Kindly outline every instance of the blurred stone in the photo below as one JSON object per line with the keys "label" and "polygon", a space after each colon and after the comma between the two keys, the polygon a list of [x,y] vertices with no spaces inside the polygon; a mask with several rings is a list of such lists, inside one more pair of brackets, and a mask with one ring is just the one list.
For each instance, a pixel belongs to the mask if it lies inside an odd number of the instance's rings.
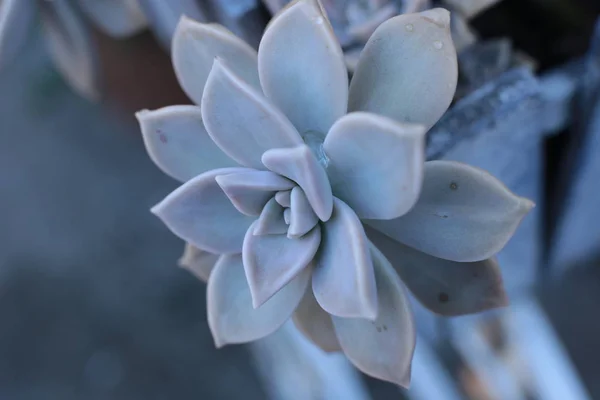
{"label": "blurred stone", "polygon": [[468,22],[465,17],[457,13],[451,13],[451,31],[452,37],[457,53],[459,53],[468,47],[474,44],[477,40],[477,36],[473,30],[468,24]]}
{"label": "blurred stone", "polygon": [[446,4],[455,10],[461,13],[465,18],[469,19],[475,16],[481,12],[492,6],[501,0],[443,0]]}
{"label": "blurred stone", "polygon": [[511,68],[523,66],[532,70],[536,67],[531,60],[521,55],[513,50],[510,40],[506,38],[495,39],[475,42],[465,48],[458,54],[459,71],[459,80],[457,90],[457,97],[460,98],[497,77]]}
{"label": "blurred stone", "polygon": [[600,19],[591,42],[590,51],[581,63],[581,68],[576,76],[578,80],[573,105],[572,128],[569,132],[569,141],[561,165],[563,174],[559,177],[564,180],[564,184],[555,195],[563,197],[563,204],[559,205],[560,217],[551,247],[550,265],[554,276],[560,276],[573,265],[582,263],[600,254],[600,209],[599,205],[600,189],[598,182],[600,174],[600,106]]}

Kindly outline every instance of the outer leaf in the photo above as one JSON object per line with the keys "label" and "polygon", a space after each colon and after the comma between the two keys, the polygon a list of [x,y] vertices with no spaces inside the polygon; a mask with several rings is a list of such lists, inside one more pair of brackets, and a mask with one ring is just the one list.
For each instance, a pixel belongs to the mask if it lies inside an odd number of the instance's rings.
{"label": "outer leaf", "polygon": [[360,112],[346,115],[337,121],[331,129],[324,141],[323,148],[329,160],[327,171],[335,196],[347,203],[360,218],[385,219],[396,218],[406,213],[418,199],[423,177],[424,149],[424,138],[425,130],[423,126],[410,124],[402,124],[390,119],[373,114]]}
{"label": "outer leaf", "polygon": [[245,166],[257,169],[264,169],[261,157],[264,152],[270,149],[291,147],[303,144],[302,139],[290,121],[259,92],[250,86],[237,76],[220,60],[216,59],[206,85],[201,108],[204,121],[209,134],[221,149],[233,159]]}
{"label": "outer leaf", "polygon": [[259,47],[259,69],[260,79],[264,92],[288,117],[302,134],[311,130],[326,133],[333,123],[346,112],[348,95],[348,80],[342,50],[326,18],[316,1],[308,0],[299,0],[294,2],[275,16],[265,31]]}
{"label": "outer leaf", "polygon": [[180,20],[173,37],[172,50],[172,60],[176,75],[181,86],[186,93],[196,104],[200,105],[205,86],[215,58],[219,58],[225,61],[241,79],[260,91],[260,86],[257,69],[257,53],[250,46],[223,27],[215,24],[204,24],[195,21],[183,15]]}
{"label": "outer leaf", "polygon": [[297,328],[311,341],[325,352],[331,352],[342,351],[335,333],[331,316],[320,307],[314,296],[312,289],[308,288],[302,300],[298,306],[293,316],[293,320]]}
{"label": "outer leaf", "polygon": [[202,120],[200,108],[195,106],[170,106],[153,111],[144,110],[135,114],[139,121],[145,145],[150,157],[161,170],[171,177],[183,182],[212,169],[239,166],[228,157],[212,140],[206,131]]}
{"label": "outer leaf", "polygon": [[246,171],[242,168],[224,168],[210,171],[196,177],[181,186],[169,195],[160,203],[153,207],[151,211],[159,217],[173,233],[202,250],[217,254],[241,252],[245,233],[255,218],[249,217],[239,212],[232,204],[215,180],[216,176]]}
{"label": "outer leaf", "polygon": [[369,40],[361,54],[356,70],[351,82],[349,100],[349,111],[367,111],[386,116],[400,121],[425,125],[427,129],[434,125],[446,110],[453,99],[457,81],[457,62],[456,53],[449,30],[450,16],[448,11],[438,8],[415,14],[405,14],[389,19],[378,27]]}
{"label": "outer leaf", "polygon": [[449,161],[430,161],[425,164],[425,178],[420,198],[411,211],[402,217],[390,221],[368,220],[370,225],[394,239],[433,256],[454,261],[465,262],[477,261],[489,258],[501,250],[511,237],[522,219],[534,205],[531,201],[518,197],[511,192],[499,181],[487,172],[461,163]]}
{"label": "outer leaf", "polygon": [[291,316],[306,290],[310,276],[310,269],[306,269],[262,306],[256,309],[252,308],[252,301],[250,291],[246,279],[241,255],[223,255],[218,261],[209,279],[207,290],[208,321],[216,346],[221,347],[227,344],[251,342],[273,333]]}
{"label": "outer leaf", "polygon": [[309,233],[301,238],[291,239],[284,235],[264,235],[258,236],[254,235],[256,221],[249,229],[244,240],[243,251],[243,261],[254,307],[259,307],[268,300],[303,270],[307,267],[312,260],[319,247],[321,236],[320,228],[318,226]]}
{"label": "outer leaf", "polygon": [[333,317],[333,322],[339,342],[346,356],[356,367],[368,375],[408,388],[410,383],[411,365],[416,342],[415,324],[406,291],[402,283],[390,264],[381,253],[375,247],[371,245],[371,253],[377,283],[379,310],[377,317],[374,321],[356,318],[345,318]]}
{"label": "outer leaf", "polygon": [[179,266],[188,270],[203,282],[207,282],[211,272],[213,269],[220,255],[213,254],[199,249],[188,243],[186,243],[184,253],[178,262]]}
{"label": "outer leaf", "polygon": [[316,258],[316,264],[312,281],[313,291],[318,302],[324,310],[333,315],[346,318],[365,318],[373,320],[377,315],[377,292],[371,257],[368,246],[368,242],[359,219],[349,207],[339,199],[334,198],[334,209],[330,220],[322,225],[322,243]]}
{"label": "outer leaf", "polygon": [[445,316],[459,316],[477,313],[496,308],[506,306],[508,302],[503,284],[500,270],[495,259],[489,259],[476,262],[462,263],[436,258],[404,245],[371,228],[367,228],[366,231],[370,240],[382,251],[397,271],[402,280],[418,300],[426,307],[434,313]]}

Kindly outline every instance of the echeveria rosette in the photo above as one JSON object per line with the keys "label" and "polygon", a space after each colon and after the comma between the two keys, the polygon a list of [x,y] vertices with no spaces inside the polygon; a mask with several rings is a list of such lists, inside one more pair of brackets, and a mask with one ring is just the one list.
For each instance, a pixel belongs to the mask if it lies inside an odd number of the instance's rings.
{"label": "echeveria rosette", "polygon": [[382,24],[368,41],[350,85],[341,50],[318,1],[296,0],[274,17],[266,30],[257,53],[222,27],[182,18],[173,41],[173,63],[182,88],[199,106],[174,106],[138,113],[147,150],[162,171],[185,183],[152,209],[174,233],[189,243],[180,263],[208,282],[208,321],[217,345],[250,342],[272,333],[291,317],[305,335],[325,351],[342,350],[359,369],[375,377],[408,386],[416,332],[404,284],[429,309],[443,315],[462,315],[504,305],[505,297],[497,265],[490,258],[504,246],[532,204],[508,191],[498,180],[478,169],[450,161],[424,162],[424,134],[443,114],[453,98],[457,78],[456,55],[449,33],[449,12],[440,9],[395,17]]}
{"label": "echeveria rosette", "polygon": [[[99,95],[98,81],[99,81],[95,58],[96,54],[89,29],[79,12],[68,0],[0,0],[0,69],[11,62],[26,41],[27,35],[38,22],[39,17],[50,54],[58,70],[73,89],[81,95],[92,100],[98,99]],[[146,20],[136,0],[77,0],[77,7],[103,32],[115,38],[124,38],[136,33],[146,26]]]}

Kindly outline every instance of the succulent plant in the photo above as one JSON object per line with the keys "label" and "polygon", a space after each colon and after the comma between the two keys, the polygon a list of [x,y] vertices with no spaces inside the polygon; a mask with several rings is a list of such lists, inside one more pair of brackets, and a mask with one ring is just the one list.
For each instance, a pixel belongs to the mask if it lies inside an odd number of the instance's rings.
{"label": "succulent plant", "polygon": [[180,263],[207,282],[208,322],[217,346],[253,341],[276,331],[290,316],[303,334],[325,351],[343,351],[356,367],[374,377],[408,387],[415,341],[415,327],[405,285],[426,307],[441,315],[462,315],[501,306],[506,302],[498,267],[492,258],[507,242],[533,203],[517,196],[485,171],[453,161],[424,161],[425,132],[439,119],[452,102],[457,80],[456,54],[449,31],[450,14],[442,8],[397,16],[381,24],[367,42],[350,85],[341,50],[319,0],[296,0],[275,16],[266,29],[257,52],[221,26],[182,18],[175,33],[172,49],[173,64],[181,86],[197,105],[173,106],[137,114],[150,158],[167,174],[185,183],[152,209],[175,234],[189,243]]}
{"label": "succulent plant", "polygon": [[76,0],[77,9],[69,0],[0,0],[0,69],[11,61],[24,43],[28,32],[37,22],[39,15],[50,53],[57,68],[74,90],[84,97],[94,100],[99,96],[97,67],[95,61],[95,51],[88,29],[79,12],[83,12],[97,27],[109,35],[118,38],[126,37],[135,33],[146,26],[146,22],[136,0]]}

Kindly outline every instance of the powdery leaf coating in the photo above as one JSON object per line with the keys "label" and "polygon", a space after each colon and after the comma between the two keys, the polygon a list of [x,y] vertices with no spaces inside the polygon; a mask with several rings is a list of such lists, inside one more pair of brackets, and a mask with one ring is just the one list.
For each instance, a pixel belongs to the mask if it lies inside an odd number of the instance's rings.
{"label": "powdery leaf coating", "polygon": [[425,130],[423,126],[411,124],[403,124],[375,114],[358,112],[348,114],[337,121],[330,130],[324,141],[323,148],[328,158],[327,172],[332,186],[334,195],[348,204],[360,218],[385,219],[393,219],[405,214],[417,201],[422,185],[424,156],[424,138]]}
{"label": "powdery leaf coating", "polygon": [[315,227],[319,220],[312,208],[304,192],[300,187],[296,186],[291,190],[290,207],[290,223],[288,233],[288,237],[295,238],[303,236]]}
{"label": "powdery leaf coating", "polygon": [[242,256],[244,267],[252,298],[253,305],[256,309],[262,305],[309,265],[318,249],[321,239],[321,229],[317,226],[312,231],[300,238],[290,239],[285,235],[254,235],[254,223],[249,229],[244,240]]}
{"label": "powdery leaf coating", "polygon": [[333,207],[333,199],[331,187],[326,172],[319,163],[308,146],[303,145],[292,148],[274,148],[265,152],[262,157],[263,164],[270,170],[288,178],[294,181],[301,187],[305,194],[307,199],[315,213],[322,221],[326,221],[330,218]]}
{"label": "powdery leaf coating", "polygon": [[301,145],[303,142],[300,136],[288,119],[259,92],[243,81],[227,66],[220,60],[216,59],[207,81],[201,106],[203,119],[209,135],[222,150],[233,159],[245,166],[257,169],[264,169],[261,157],[265,151],[275,148],[283,148]]}
{"label": "powdery leaf coating", "polygon": [[241,253],[243,241],[246,232],[255,218],[249,217],[239,212],[231,203],[216,181],[216,176],[247,171],[242,168],[225,168],[210,171],[200,175],[182,185],[168,196],[160,203],[153,207],[152,212],[158,216],[177,236],[199,248],[212,253],[220,254]]}
{"label": "powdery leaf coating", "polygon": [[309,0],[297,0],[280,12],[267,27],[259,46],[258,59],[260,81],[264,92],[278,108],[283,111],[302,134],[310,130],[326,133],[335,121],[346,113],[348,97],[348,79],[342,50],[334,34],[317,2]]}
{"label": "powdery leaf coating", "polygon": [[284,208],[279,204],[277,202],[275,198],[271,198],[264,207],[258,219],[254,225],[253,235],[275,235],[286,234],[288,230],[288,225],[285,221],[284,216]]}
{"label": "powdery leaf coating", "polygon": [[338,199],[334,197],[334,210],[330,220],[322,226],[322,233],[321,246],[315,260],[316,264],[313,274],[312,285],[315,296],[318,302],[324,310],[333,315],[346,318],[364,318],[372,320],[377,317],[377,291],[369,247],[362,224],[350,207]]}
{"label": "powdery leaf coating", "polygon": [[403,282],[418,300],[422,304],[431,311],[441,316],[459,316],[477,313],[501,307],[508,306],[508,301],[501,275],[500,269],[494,258],[481,261],[464,263],[436,258],[402,244],[371,228],[366,227],[367,236],[387,258],[398,273]]}
{"label": "powdery leaf coating", "polygon": [[216,181],[234,206],[242,213],[249,216],[259,216],[267,202],[274,196],[277,191],[284,190],[288,190],[294,187],[294,183],[283,177],[270,171],[260,171],[248,169],[242,172],[228,174],[216,177]]}
{"label": "powdery leaf coating", "polygon": [[435,124],[447,109],[451,102],[455,92],[458,74],[456,53],[450,33],[450,13],[446,10],[438,8],[421,13],[400,15],[386,21],[378,27],[368,41],[363,50],[350,85],[349,111],[366,111],[376,113],[403,122],[422,124],[428,129]]}
{"label": "powdery leaf coating", "polygon": [[402,282],[390,264],[377,248],[371,245],[370,250],[374,268],[378,291],[377,300],[379,304],[379,311],[376,318],[372,321],[356,318],[341,318],[334,316],[332,318],[338,340],[344,352],[350,361],[359,369],[368,375],[408,388],[411,376],[411,364],[416,342],[416,331],[409,300]]}
{"label": "powdery leaf coating", "polygon": [[283,207],[290,207],[291,205],[291,191],[281,191],[276,194],[275,198],[278,204],[279,204]]}
{"label": "powdery leaf coating", "polygon": [[221,347],[227,344],[244,343],[259,339],[272,333],[287,321],[294,311],[305,293],[310,277],[310,269],[305,269],[287,285],[259,308],[253,308],[251,295],[246,278],[241,254],[221,256],[210,276],[208,283],[207,292],[208,323],[217,347]]}
{"label": "powdery leaf coating", "polygon": [[431,161],[425,163],[425,175],[420,198],[410,212],[399,218],[387,221],[377,220],[368,220],[370,225],[396,240],[433,256],[454,261],[465,262],[480,261],[491,257],[503,248],[515,231],[522,219],[533,208],[533,202],[516,196],[497,179],[485,171],[465,164],[451,161]]}
{"label": "powdery leaf coating", "polygon": [[257,69],[257,53],[250,46],[223,27],[215,24],[204,24],[182,16],[173,36],[171,56],[175,73],[180,85],[185,92],[196,104],[200,105],[205,86],[214,61],[217,57],[227,62],[242,79],[260,91],[260,86]]}
{"label": "powdery leaf coating", "polygon": [[150,157],[159,168],[168,175],[182,182],[186,181],[196,176],[213,169],[240,166],[221,151],[208,134],[203,123],[200,108],[196,106],[170,106],[153,111],[144,110],[135,114],[140,125],[146,149]]}

